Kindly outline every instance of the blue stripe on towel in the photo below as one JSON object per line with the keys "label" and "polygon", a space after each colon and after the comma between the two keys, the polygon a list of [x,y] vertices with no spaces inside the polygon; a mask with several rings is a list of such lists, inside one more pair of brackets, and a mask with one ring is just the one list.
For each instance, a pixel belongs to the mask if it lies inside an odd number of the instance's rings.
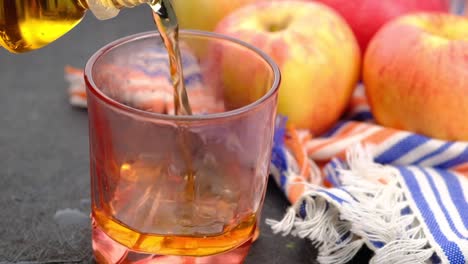
{"label": "blue stripe on towel", "polygon": [[391,163],[397,160],[415,148],[427,142],[429,139],[425,137],[418,135],[409,135],[391,147],[391,148],[384,152],[376,158],[376,162],[387,164]]}
{"label": "blue stripe on towel", "polygon": [[465,226],[468,230],[468,201],[465,200],[464,194],[459,179],[457,179],[456,175],[448,171],[440,170],[436,170],[441,176],[445,182],[449,190],[450,197],[458,212]]}
{"label": "blue stripe on towel", "polygon": [[424,222],[437,243],[441,247],[451,264],[461,264],[466,263],[462,252],[459,246],[455,242],[448,240],[446,236],[440,228],[436,217],[432,211],[428,203],[423,196],[421,188],[413,173],[409,169],[402,167],[398,167],[399,170],[411,194],[419,212],[423,218]]}
{"label": "blue stripe on towel", "polygon": [[463,163],[468,162],[468,148],[464,148],[466,149],[460,154],[456,157],[441,164],[437,165],[437,167],[442,168],[450,168],[459,165]]}
{"label": "blue stripe on towel", "polygon": [[442,153],[448,149],[453,145],[453,142],[449,142],[444,144],[433,152],[430,153],[422,157],[413,163],[415,164],[419,164],[424,161],[428,159],[438,155]]}
{"label": "blue stripe on towel", "polygon": [[[427,171],[427,170],[422,168],[421,170],[422,172],[425,176],[428,181],[431,188],[431,190],[435,197],[437,201],[437,203],[441,209],[449,225],[452,230],[457,236],[461,238],[466,239],[466,237],[462,235],[456,227],[451,216],[450,215],[446,206],[444,206],[448,203],[453,203],[453,199],[450,201],[444,200],[443,202],[438,188],[438,187],[435,183],[433,178]],[[434,172],[438,173],[437,171]]]}

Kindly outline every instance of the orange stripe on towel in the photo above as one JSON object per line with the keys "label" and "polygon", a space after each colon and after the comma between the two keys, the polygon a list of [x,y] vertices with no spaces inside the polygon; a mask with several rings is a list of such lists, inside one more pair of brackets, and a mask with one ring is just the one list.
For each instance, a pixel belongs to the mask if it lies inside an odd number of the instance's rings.
{"label": "orange stripe on towel", "polygon": [[369,144],[379,144],[383,142],[397,133],[398,133],[396,130],[387,128],[384,128],[379,131],[371,135],[363,140],[364,143]]}
{"label": "orange stripe on towel", "polygon": [[65,73],[75,75],[83,75],[83,73],[84,71],[80,69],[67,65],[66,65],[64,69]]}
{"label": "orange stripe on towel", "polygon": [[331,138],[327,140],[326,141],[316,145],[308,148],[307,151],[308,154],[316,152],[325,147],[341,139],[343,139],[347,137],[351,134],[355,132],[353,131],[360,126],[362,126],[362,124],[353,122],[351,122],[345,125],[347,126],[344,128]]}
{"label": "orange stripe on towel", "polygon": [[464,163],[460,165],[453,168],[453,170],[457,172],[458,173],[462,174],[466,177],[468,177],[468,163]]}
{"label": "orange stripe on towel", "polygon": [[287,192],[289,201],[293,204],[295,204],[300,198],[304,192],[305,190],[305,181],[302,177],[298,177],[294,179],[289,184]]}
{"label": "orange stripe on towel", "polygon": [[300,167],[300,173],[308,182],[310,179],[310,166],[305,148],[301,141],[297,132],[293,125],[288,125],[286,129],[288,137],[287,135],[285,142],[287,147],[291,150],[293,155],[298,163]]}
{"label": "orange stripe on towel", "polygon": [[71,92],[70,95],[74,97],[79,97],[84,99],[88,99],[87,98],[86,92],[82,91],[81,92],[73,91],[75,92]]}

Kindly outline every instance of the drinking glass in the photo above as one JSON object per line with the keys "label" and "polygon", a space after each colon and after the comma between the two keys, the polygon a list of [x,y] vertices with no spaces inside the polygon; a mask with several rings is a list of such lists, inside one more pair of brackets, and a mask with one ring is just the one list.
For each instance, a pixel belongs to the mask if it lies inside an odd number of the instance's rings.
{"label": "drinking glass", "polygon": [[[233,38],[212,33],[196,31],[180,31],[180,42],[184,64],[191,63],[191,68],[186,68],[184,81],[189,86],[198,81],[198,89],[212,97],[198,114],[190,116],[176,116],[164,111],[166,106],[150,107],[152,96],[163,90],[169,79],[167,54],[148,51],[162,50],[163,44],[157,32],[148,32],[120,39],[100,49],[87,63],[85,72],[88,100],[91,186],[92,204],[92,241],[95,258],[100,263],[242,263],[247,254],[259,221],[267,184],[280,78],[278,67],[268,56],[254,47]],[[223,107],[209,107],[215,103]]]}

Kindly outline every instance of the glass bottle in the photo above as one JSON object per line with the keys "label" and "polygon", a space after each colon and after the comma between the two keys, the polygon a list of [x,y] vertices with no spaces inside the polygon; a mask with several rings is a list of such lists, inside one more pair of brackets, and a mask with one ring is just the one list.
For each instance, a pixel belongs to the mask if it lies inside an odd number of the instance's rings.
{"label": "glass bottle", "polygon": [[11,52],[18,53],[34,50],[42,47],[54,41],[69,31],[82,20],[87,10],[91,10],[98,19],[108,19],[116,16],[121,8],[134,7],[141,4],[147,3],[158,2],[158,0],[0,0],[0,46],[2,46]]}

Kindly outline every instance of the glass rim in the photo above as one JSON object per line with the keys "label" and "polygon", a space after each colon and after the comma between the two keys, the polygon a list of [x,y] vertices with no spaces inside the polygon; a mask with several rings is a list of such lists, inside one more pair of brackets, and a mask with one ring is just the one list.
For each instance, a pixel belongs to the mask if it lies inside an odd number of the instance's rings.
{"label": "glass rim", "polygon": [[278,93],[281,79],[280,71],[278,66],[269,55],[260,49],[239,39],[222,34],[211,32],[196,30],[180,30],[179,36],[188,36],[210,38],[214,38],[230,42],[241,46],[250,50],[260,56],[270,67],[272,71],[274,79],[267,93],[257,100],[242,107],[232,110],[219,113],[196,115],[174,115],[164,114],[142,110],[128,106],[113,99],[102,92],[94,82],[93,77],[92,70],[96,62],[110,51],[122,45],[138,40],[152,37],[160,35],[157,31],[148,31],[124,37],[116,40],[107,44],[94,53],[87,62],[84,71],[84,77],[87,90],[94,94],[98,99],[106,104],[106,105],[129,114],[146,117],[154,119],[169,121],[206,121],[229,118],[239,116],[255,109],[264,104],[276,94]]}

